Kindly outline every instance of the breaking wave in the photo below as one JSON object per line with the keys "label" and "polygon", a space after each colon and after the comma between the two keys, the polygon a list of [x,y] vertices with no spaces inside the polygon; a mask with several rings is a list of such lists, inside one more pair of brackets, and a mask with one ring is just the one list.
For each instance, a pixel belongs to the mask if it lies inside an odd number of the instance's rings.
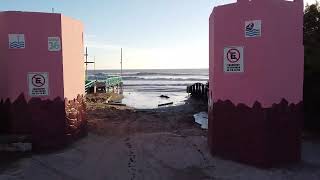
{"label": "breaking wave", "polygon": [[157,77],[153,78],[139,77],[123,77],[123,80],[142,80],[159,81],[207,81],[208,79],[204,77],[205,78],[191,78],[193,77],[189,78],[174,78],[170,77],[166,78]]}
{"label": "breaking wave", "polygon": [[[124,70],[122,74],[124,85],[125,91],[130,92],[185,92],[188,85],[199,82],[203,83],[207,82],[209,78],[208,73],[209,75],[208,69],[196,69],[174,70],[170,69],[162,70],[152,70]],[[91,81],[99,77],[106,77],[114,75],[120,75],[120,70],[104,70],[90,71],[89,69],[88,77]]]}

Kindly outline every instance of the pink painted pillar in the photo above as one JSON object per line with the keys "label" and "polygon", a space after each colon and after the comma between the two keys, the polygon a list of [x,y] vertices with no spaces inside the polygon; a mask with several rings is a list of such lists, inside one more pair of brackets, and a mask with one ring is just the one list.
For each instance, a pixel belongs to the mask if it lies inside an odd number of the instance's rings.
{"label": "pink painted pillar", "polygon": [[84,90],[85,82],[85,75],[84,64],[83,57],[84,59],[83,43],[84,45],[83,38],[83,26],[82,22],[73,19],[62,15],[61,17],[62,33],[62,50],[63,48],[62,54],[63,58],[62,60],[63,64],[64,90],[64,98],[71,100],[77,97],[75,96],[79,94],[85,94]]}
{"label": "pink painted pillar", "polygon": [[296,162],[300,160],[301,142],[300,136],[302,115],[303,73],[304,63],[303,32],[303,0],[292,1],[278,0],[239,0],[236,3],[215,7],[210,18],[210,90],[209,95],[209,144],[212,154],[221,156],[225,158],[259,166],[268,167],[284,163]]}
{"label": "pink painted pillar", "polygon": [[[64,16],[60,14],[52,13],[24,12],[10,11],[8,12],[0,12],[0,80],[1,84],[0,89],[0,134],[24,134],[31,135],[34,147],[39,146],[53,146],[64,144],[67,138],[76,134],[85,126],[84,117],[84,108],[83,99],[79,96],[84,94],[83,38],[83,26],[81,22]],[[75,100],[70,102],[64,99]]]}

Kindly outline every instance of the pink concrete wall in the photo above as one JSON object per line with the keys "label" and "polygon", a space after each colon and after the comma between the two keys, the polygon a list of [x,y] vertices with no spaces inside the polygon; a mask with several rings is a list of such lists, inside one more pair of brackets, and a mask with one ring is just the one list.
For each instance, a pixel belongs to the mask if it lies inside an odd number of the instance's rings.
{"label": "pink concrete wall", "polygon": [[64,16],[62,16],[62,40],[63,58],[64,92],[64,96],[70,100],[75,98],[79,94],[81,95],[85,93],[84,91],[85,81],[85,73],[83,57],[84,57],[83,46],[83,26],[81,22],[72,19]]}
{"label": "pink concrete wall", "polygon": [[[82,37],[83,28],[80,22],[63,17],[59,14],[50,13],[17,12],[0,12],[0,78],[1,82],[0,95],[0,100],[4,99],[10,99],[11,103],[4,103],[0,101],[0,133],[26,134],[30,134],[34,149],[53,147],[57,147],[66,143],[68,138],[74,138],[85,134],[86,128],[86,122],[84,114],[85,110],[85,106],[81,95],[74,101],[64,101],[64,97],[71,99],[76,98],[78,94],[84,94],[83,42]],[[29,87],[28,74],[36,72],[48,72],[49,95],[32,97],[29,96]],[[9,48],[9,39],[8,34],[24,34],[25,40],[25,49],[12,49],[22,45],[20,40],[13,40],[12,48]],[[62,43],[62,49],[58,45],[58,38]],[[77,112],[70,113],[69,109],[76,109]],[[35,88],[37,84],[33,80]],[[50,36],[50,44],[48,39]],[[36,88],[33,90],[40,90]]]}
{"label": "pink concrete wall", "polygon": [[[255,101],[259,101],[264,107],[268,107],[275,103],[279,103],[283,97],[290,103],[298,103],[302,101],[303,87],[303,60],[304,56],[303,41],[303,0],[296,0],[293,2],[282,0],[238,0],[237,3],[215,7],[210,18],[210,105],[219,100],[231,100],[234,104],[243,103],[251,107]],[[244,73],[224,73],[223,64],[224,48],[230,46],[244,46]],[[244,33],[244,26],[246,20],[262,20],[262,36],[259,38],[245,38]]]}
{"label": "pink concrete wall", "polygon": [[[7,82],[7,60],[6,56],[7,54],[3,52],[5,51],[0,51],[0,84],[1,82],[0,89],[0,99],[2,99],[6,98],[7,94],[7,86],[2,85]],[[4,32],[8,31],[7,30],[6,22],[4,13],[0,13],[0,49],[4,49],[7,48],[8,44],[6,43],[8,38],[5,34]]]}
{"label": "pink concrete wall", "polygon": [[[43,96],[42,99],[53,99],[57,97],[72,99],[77,97],[78,94],[84,94],[84,81],[83,46],[83,26],[80,22],[59,14],[47,13],[19,12],[0,12],[0,47],[1,51],[0,56],[0,82],[7,85],[0,87],[0,99],[9,99],[13,102],[22,92],[27,99],[30,99],[27,78],[28,72],[49,72],[49,96]],[[25,34],[26,45],[25,49],[8,49],[8,34]],[[48,51],[48,37],[60,37],[62,47],[61,51]]]}
{"label": "pink concrete wall", "polygon": [[[63,93],[62,52],[48,52],[48,37],[53,36],[61,36],[61,14],[21,12],[2,12],[0,22],[1,32],[0,30],[1,46],[0,44],[1,54],[5,54],[5,58],[0,60],[5,62],[5,67],[8,71],[0,72],[1,74],[8,77],[6,81],[2,82],[7,86],[7,92],[4,91],[1,95],[5,98],[10,98],[13,102],[20,94],[24,93],[26,99],[30,99],[28,91],[28,85],[27,76],[28,72],[49,72],[49,86],[50,92],[49,96],[42,97],[45,99],[53,99],[57,97],[63,97]],[[8,34],[25,34],[26,45],[25,49],[8,49]],[[4,29],[1,27],[8,27]]]}

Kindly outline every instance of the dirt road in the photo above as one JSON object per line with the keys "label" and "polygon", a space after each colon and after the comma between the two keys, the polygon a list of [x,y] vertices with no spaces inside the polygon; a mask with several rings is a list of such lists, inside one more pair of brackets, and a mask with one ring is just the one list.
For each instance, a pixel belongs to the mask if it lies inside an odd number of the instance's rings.
{"label": "dirt road", "polygon": [[89,121],[89,135],[66,148],[57,152],[40,154],[34,154],[10,164],[4,170],[0,171],[0,179],[8,179],[57,180],[61,179],[82,180],[177,180],[200,180],[219,179],[223,180],[234,179],[245,180],[256,179],[263,180],[276,179],[316,180],[320,179],[320,159],[317,154],[320,150],[320,145],[309,142],[304,142],[303,155],[304,160],[301,164],[287,168],[263,170],[210,156],[207,145],[206,132],[193,122],[193,114],[207,109],[204,105],[194,103],[180,106],[148,111],[138,111],[124,107],[106,107],[106,105],[89,105],[88,117]]}

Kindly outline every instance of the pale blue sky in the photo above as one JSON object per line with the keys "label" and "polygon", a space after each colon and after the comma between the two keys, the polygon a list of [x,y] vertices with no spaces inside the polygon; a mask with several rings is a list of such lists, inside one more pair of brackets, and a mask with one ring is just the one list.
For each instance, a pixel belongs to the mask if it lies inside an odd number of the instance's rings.
{"label": "pale blue sky", "polygon": [[131,0],[27,0],[0,0],[0,10],[3,11],[9,10],[51,12],[52,7],[57,12],[74,18],[83,21],[85,28],[85,44],[88,46],[91,59],[96,55],[97,69],[116,69],[120,68],[120,48],[124,47],[124,68],[134,69],[153,68],[208,68],[208,19],[213,7],[217,5],[236,1],[234,0]]}

